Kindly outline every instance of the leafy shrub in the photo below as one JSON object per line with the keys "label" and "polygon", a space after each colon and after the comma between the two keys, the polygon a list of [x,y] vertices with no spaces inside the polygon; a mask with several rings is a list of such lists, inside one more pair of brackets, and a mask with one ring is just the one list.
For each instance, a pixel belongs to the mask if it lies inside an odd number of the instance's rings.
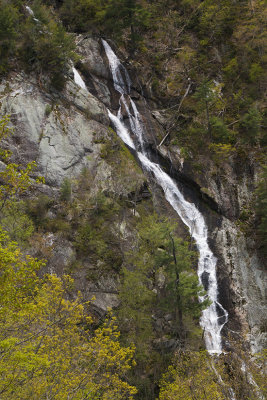
{"label": "leafy shrub", "polygon": [[262,117],[259,111],[256,107],[251,107],[248,111],[243,117],[240,124],[242,129],[243,133],[242,141],[253,145],[254,144],[258,141],[260,132],[260,126]]}
{"label": "leafy shrub", "polygon": [[8,67],[8,57],[13,53],[14,55],[16,41],[17,37],[17,24],[19,16],[18,10],[9,2],[2,0],[0,2],[0,44],[1,42],[0,51],[0,74],[5,73]]}
{"label": "leafy shrub", "polygon": [[62,89],[65,82],[65,75],[68,62],[74,55],[73,51],[75,47],[72,36],[66,33],[62,25],[51,18],[47,23],[47,24],[40,27],[35,21],[29,21],[26,26],[24,37],[25,38],[24,45],[24,49],[22,49],[22,55],[27,63],[30,61],[39,74],[48,73],[51,78],[51,84],[57,89]]}
{"label": "leafy shrub", "polygon": [[256,191],[257,197],[256,210],[256,214],[258,218],[257,232],[260,240],[261,248],[266,255],[267,251],[267,166],[264,166],[261,178],[258,183]]}
{"label": "leafy shrub", "polygon": [[5,230],[8,232],[11,239],[17,242],[22,246],[26,244],[32,235],[34,231],[34,226],[33,222],[30,217],[26,214],[25,209],[25,204],[21,202],[15,202],[8,208],[3,210],[0,217],[0,221],[3,228]]}
{"label": "leafy shrub", "polygon": [[86,32],[92,26],[92,22],[96,23],[98,19],[98,13],[101,9],[101,0],[65,0],[60,10],[60,14],[64,24],[74,31],[77,32]]}
{"label": "leafy shrub", "polygon": [[71,183],[70,179],[66,178],[65,178],[61,186],[60,191],[60,198],[62,201],[69,202],[71,201],[72,189]]}
{"label": "leafy shrub", "polygon": [[133,364],[134,346],[122,347],[119,342],[119,331],[114,317],[109,314],[101,326],[94,330],[93,319],[85,312],[89,302],[84,302],[79,292],[76,296],[74,301],[69,300],[69,291],[73,289],[73,282],[70,277],[65,276],[61,279],[54,275],[49,274],[44,277],[38,277],[37,271],[45,264],[29,256],[25,257],[15,243],[10,240],[0,227],[0,258],[1,262],[0,289],[1,300],[0,317],[0,347],[1,351],[0,368],[0,383],[1,399],[6,400],[42,398],[66,399],[74,396],[78,400],[88,398],[89,392],[92,399],[115,399],[119,400],[132,399],[137,390],[125,381],[125,374]]}
{"label": "leafy shrub", "polygon": [[49,9],[39,0],[34,1],[32,8],[34,12],[34,17],[25,12],[25,5],[19,1],[1,0],[0,5],[1,10],[0,17],[0,40],[1,44],[0,53],[0,74],[8,71],[8,67],[11,55],[17,56],[30,70],[33,68],[41,75],[45,73],[49,75],[51,79],[51,84],[57,89],[62,89],[65,82],[65,74],[67,70],[67,65],[70,59],[75,57],[74,54],[75,44],[72,35],[66,33],[61,23],[55,19]]}
{"label": "leafy shrub", "polygon": [[53,200],[47,196],[46,195],[42,195],[36,198],[26,200],[26,208],[27,212],[30,216],[34,222],[37,228],[42,227],[43,227],[47,220],[46,216],[48,210],[51,206],[53,204]]}

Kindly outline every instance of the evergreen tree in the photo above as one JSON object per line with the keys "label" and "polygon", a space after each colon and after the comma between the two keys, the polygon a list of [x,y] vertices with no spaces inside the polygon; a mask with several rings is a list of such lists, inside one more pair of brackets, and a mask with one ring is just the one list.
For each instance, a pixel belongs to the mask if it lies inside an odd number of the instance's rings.
{"label": "evergreen tree", "polygon": [[[155,350],[155,342],[159,343],[159,349],[163,333],[155,329],[155,320],[166,314],[171,315],[172,323],[172,329],[168,332],[177,346],[184,346],[188,336],[194,336],[197,330],[192,332],[192,325],[198,325],[199,318],[201,310],[207,306],[209,302],[199,303],[198,296],[203,294],[203,290],[193,269],[193,263],[196,258],[196,254],[189,250],[189,244],[176,236],[175,232],[176,226],[167,220],[153,214],[142,218],[137,227],[138,233],[138,242],[133,250],[129,252],[125,260],[126,267],[122,270],[122,282],[119,292],[120,304],[118,312],[118,318],[122,333],[122,339],[127,344],[134,343],[136,347],[136,356],[137,366],[133,372],[139,371],[136,376],[142,375],[143,379],[132,377],[134,383],[140,390],[144,397],[139,398],[151,398],[153,391],[153,385],[151,381],[146,383],[147,375],[146,370],[151,369],[157,376],[162,368],[166,367],[164,357]],[[157,368],[152,367],[157,361]],[[150,395],[146,394],[151,389]]]}
{"label": "evergreen tree", "polygon": [[16,46],[17,32],[17,25],[19,17],[19,12],[9,1],[1,0],[0,3],[0,11],[1,9],[0,16],[0,75],[7,72],[8,64],[8,59],[12,53],[14,54]]}
{"label": "evergreen tree", "polygon": [[[146,29],[149,25],[150,17],[150,13],[148,9],[144,7],[136,0],[108,0],[106,4],[100,14],[106,29],[111,32],[120,37],[125,30],[130,32],[129,39],[130,37],[131,45],[132,46],[136,45],[141,39],[140,31]],[[116,24],[114,24],[114,20],[116,20]]]}
{"label": "evergreen tree", "polygon": [[64,1],[60,10],[60,15],[65,26],[73,31],[78,32],[85,32],[92,29],[94,30],[97,26],[99,22],[99,14],[103,8],[103,3],[106,3],[106,1],[96,0],[64,0]]}
{"label": "evergreen tree", "polygon": [[[142,320],[141,313],[145,316],[144,320],[147,320],[148,313],[150,316],[156,303],[158,307],[173,314],[174,320],[174,325],[178,328],[174,335],[179,335],[180,339],[184,336],[185,332],[184,321],[184,315],[194,318],[199,318],[202,309],[208,306],[209,302],[199,303],[198,296],[203,295],[203,290],[193,269],[193,263],[196,258],[196,254],[190,250],[188,243],[184,242],[174,234],[175,225],[171,224],[166,220],[162,220],[156,215],[150,215],[142,220],[138,227],[139,242],[136,248],[132,252],[128,254],[127,260],[128,268],[123,270],[123,281],[120,295],[122,302],[120,309],[129,325],[130,321],[131,309],[135,316],[135,321]],[[151,289],[156,286],[157,276],[159,273],[163,273],[165,282],[164,288],[158,290],[158,296],[156,296]],[[129,289],[131,285],[136,286],[138,295],[132,295]],[[141,328],[133,320],[133,327],[138,330]]]}
{"label": "evergreen tree", "polygon": [[260,240],[261,248],[266,255],[267,251],[267,166],[263,166],[263,171],[261,175],[261,178],[258,183],[256,191],[257,197],[256,210],[256,214],[258,218],[258,223],[257,230]]}
{"label": "evergreen tree", "polygon": [[261,123],[261,115],[258,109],[254,107],[251,107],[248,111],[243,117],[241,121],[241,127],[243,132],[243,136],[241,139],[244,143],[248,143],[252,145],[257,143],[258,142],[260,138],[259,133],[260,135]]}

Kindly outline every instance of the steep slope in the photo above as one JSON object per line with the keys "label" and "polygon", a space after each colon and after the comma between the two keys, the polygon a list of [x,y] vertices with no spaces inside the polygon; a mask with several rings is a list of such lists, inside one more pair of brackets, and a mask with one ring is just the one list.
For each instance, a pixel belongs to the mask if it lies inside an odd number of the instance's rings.
{"label": "steep slope", "polygon": [[[79,66],[89,91],[81,88],[73,80],[74,76],[70,66],[70,77],[63,92],[47,93],[40,88],[34,75],[18,74],[1,83],[1,114],[9,114],[16,131],[8,144],[16,161],[23,163],[33,160],[37,161],[38,169],[37,173],[45,176],[46,184],[42,190],[45,194],[57,193],[65,177],[74,179],[80,175],[83,168],[88,169],[90,174],[94,174],[94,184],[95,190],[121,191],[127,193],[127,188],[113,188],[112,170],[101,154],[102,143],[109,139],[108,127],[109,123],[107,107],[115,108],[118,97],[113,89],[112,80],[107,64],[101,41],[77,36],[78,48],[82,57]],[[141,110],[145,110],[142,118],[149,136],[152,150],[166,168],[177,181],[187,198],[195,202],[204,213],[208,222],[210,243],[218,259],[219,299],[230,314],[230,319],[225,329],[225,334],[240,334],[240,326],[243,333],[249,328],[249,339],[255,352],[264,346],[265,304],[264,289],[266,276],[251,242],[245,238],[236,222],[241,208],[250,202],[251,195],[248,188],[254,176],[252,171],[233,172],[234,164],[228,166],[228,170],[221,181],[218,175],[213,175],[207,170],[204,175],[198,173],[196,178],[189,162],[183,162],[176,148],[169,148],[162,145],[158,148],[154,142],[158,140],[154,135],[162,130],[152,113],[146,105],[145,99],[139,93],[135,99]],[[72,253],[71,246],[67,243],[66,248],[71,257]],[[63,256],[63,265],[70,261]],[[229,178],[233,181],[233,186],[229,187]],[[57,264],[59,260],[54,260],[52,264]],[[52,266],[58,271],[58,265]]]}
{"label": "steep slope", "polygon": [[[31,178],[44,175],[45,183],[34,186],[21,197],[16,194],[10,210],[1,203],[0,223],[28,254],[49,261],[39,274],[70,274],[74,279],[74,287],[67,294],[72,299],[81,290],[83,302],[91,299],[95,325],[100,325],[110,306],[118,317],[122,345],[135,343],[137,366],[127,374],[127,382],[138,388],[137,398],[148,399],[182,395],[180,388],[184,383],[190,399],[191,383],[183,381],[184,368],[188,368],[189,376],[198,365],[203,376],[192,379],[201,383],[197,391],[199,397],[204,383],[211,382],[211,396],[221,399],[263,398],[261,372],[243,351],[249,348],[254,354],[266,347],[266,276],[263,241],[257,225],[261,218],[255,211],[256,199],[255,190],[259,183],[265,158],[263,49],[264,45],[263,21],[264,7],[261,0],[240,5],[226,0],[218,4],[208,1],[138,1],[83,2],[70,0],[62,2],[50,1],[50,8],[40,2],[30,4],[35,11],[19,2],[12,8],[8,21],[10,31],[22,21],[22,28],[8,38],[0,18],[0,33],[8,45],[1,66],[4,72],[0,85],[0,114],[9,116],[13,133],[1,140],[1,185],[6,183],[3,173],[10,161],[26,166],[29,161],[36,161],[37,168],[31,172]],[[205,296],[197,281],[197,257],[194,251],[198,251],[200,281],[208,292],[212,286],[212,305],[202,316],[200,329],[201,306],[196,298]],[[185,354],[205,348],[203,337],[211,353],[222,353],[221,357],[210,359]],[[79,32],[67,35],[59,20],[60,16],[68,30]],[[5,12],[10,13],[9,0],[5,5]],[[172,361],[174,366],[161,378]],[[248,39],[246,47],[242,35]]]}

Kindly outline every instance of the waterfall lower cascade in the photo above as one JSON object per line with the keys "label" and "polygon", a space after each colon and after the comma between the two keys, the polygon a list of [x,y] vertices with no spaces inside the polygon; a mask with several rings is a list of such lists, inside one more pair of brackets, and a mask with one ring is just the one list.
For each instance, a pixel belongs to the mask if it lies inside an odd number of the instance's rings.
{"label": "waterfall lower cascade", "polygon": [[[110,70],[112,74],[114,87],[116,91],[120,93],[120,108],[116,116],[109,111],[109,117],[115,128],[118,134],[125,144],[134,150],[142,165],[145,170],[153,174],[157,182],[162,188],[165,194],[166,199],[189,229],[191,235],[195,241],[199,252],[198,271],[199,282],[203,284],[212,303],[209,307],[202,312],[200,324],[204,330],[204,334],[206,346],[209,353],[219,354],[222,352],[221,333],[222,328],[228,320],[228,313],[217,300],[218,296],[218,288],[216,276],[216,259],[209,247],[208,242],[208,233],[204,218],[194,204],[186,201],[183,195],[172,178],[167,173],[163,171],[159,164],[152,162],[144,148],[145,138],[145,132],[142,120],[135,104],[130,96],[131,84],[129,74],[109,45],[105,40],[102,40],[103,45],[109,62]],[[123,106],[129,118],[130,126],[134,139],[130,136],[130,132],[124,124],[121,110]],[[200,297],[200,302],[204,299]]]}

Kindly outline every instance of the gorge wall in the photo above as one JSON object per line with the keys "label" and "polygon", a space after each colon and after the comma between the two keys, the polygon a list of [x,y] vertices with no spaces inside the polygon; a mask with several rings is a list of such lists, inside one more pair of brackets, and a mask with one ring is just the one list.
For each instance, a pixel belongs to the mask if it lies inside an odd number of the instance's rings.
{"label": "gorge wall", "polygon": [[[13,153],[13,161],[24,164],[35,159],[37,166],[36,175],[45,176],[46,183],[36,190],[52,198],[59,196],[62,184],[66,178],[76,181],[85,169],[90,172],[90,191],[117,192],[129,198],[137,186],[139,199],[151,197],[158,208],[175,218],[160,189],[156,187],[151,176],[145,176],[139,168],[134,169],[133,164],[124,166],[130,170],[120,181],[113,178],[117,171],[107,162],[102,146],[113,141],[107,109],[116,111],[118,107],[118,95],[114,90],[106,56],[100,40],[86,36],[78,35],[76,39],[78,50],[81,56],[77,68],[85,81],[88,91],[79,87],[74,81],[73,71],[70,65],[66,87],[62,92],[49,92],[44,89],[34,74],[18,73],[13,72],[7,80],[3,80],[0,85],[0,95],[1,113],[10,115],[14,133],[5,143]],[[212,163],[203,159],[204,170],[197,172],[188,161],[184,159],[177,146],[159,145],[165,134],[164,115],[160,110],[160,101],[150,96],[148,88],[140,86],[137,70],[133,65],[128,65],[133,82],[132,95],[141,112],[149,139],[150,152],[175,180],[187,200],[195,203],[205,217],[209,230],[210,247],[218,259],[217,270],[219,289],[219,300],[229,313],[229,322],[225,325],[223,333],[226,347],[228,336],[236,339],[243,334],[249,341],[254,352],[259,351],[266,343],[266,272],[262,260],[258,257],[255,242],[243,233],[239,223],[240,212],[250,204],[257,179],[257,164],[248,160],[245,166],[239,165],[232,158],[225,166],[224,175],[214,174]],[[100,316],[108,307],[117,306],[117,294],[118,279],[116,274],[106,275],[93,282],[87,277],[91,266],[85,259],[84,267],[74,272],[77,285],[87,299],[95,296],[94,308]],[[48,259],[47,270],[62,274],[68,267],[74,255],[73,244],[66,238],[49,231],[44,237],[45,245],[51,248],[51,253]],[[132,216],[130,210],[119,222],[122,241],[126,247],[131,241],[131,231],[129,221]],[[49,218],[54,219],[59,210],[51,208]]]}

